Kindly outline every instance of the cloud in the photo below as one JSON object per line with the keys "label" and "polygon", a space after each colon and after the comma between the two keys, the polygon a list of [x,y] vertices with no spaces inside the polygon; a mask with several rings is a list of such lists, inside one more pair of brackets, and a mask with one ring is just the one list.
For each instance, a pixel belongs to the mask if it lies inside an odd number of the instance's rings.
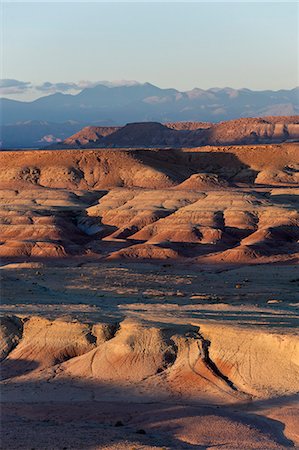
{"label": "cloud", "polygon": [[77,83],[78,89],[82,90],[82,89],[95,87],[96,86],[100,84],[104,84],[100,81],[93,82],[91,81],[86,80],[82,80]]}
{"label": "cloud", "polygon": [[99,81],[95,83],[93,83],[94,86],[98,84],[100,84],[104,85],[108,87],[112,87],[127,86],[134,86],[142,84],[137,81],[133,80],[122,80],[108,81],[104,80],[106,81]]}
{"label": "cloud", "polygon": [[26,91],[32,88],[32,86],[31,82],[26,82],[14,79],[0,79],[0,95],[19,94],[23,93]]}
{"label": "cloud", "polygon": [[12,98],[18,98],[19,95],[22,98],[23,93],[27,94],[31,97],[38,98],[39,95],[43,95],[54,94],[58,92],[74,94],[87,88],[91,88],[100,85],[104,85],[108,87],[127,86],[132,86],[140,84],[136,81],[125,80],[109,81],[93,81],[83,80],[76,82],[58,82],[54,83],[47,81],[40,84],[34,84],[30,82],[21,81],[13,79],[0,79],[0,95],[8,96],[12,96]]}
{"label": "cloud", "polygon": [[45,82],[43,84],[36,86],[35,87],[36,90],[43,92],[51,93],[60,92],[64,92],[76,90],[80,90],[83,88],[79,87],[76,83],[69,83],[61,82],[57,83]]}
{"label": "cloud", "polygon": [[112,82],[108,81],[94,81],[82,80],[76,83],[72,82],[59,82],[57,83],[45,82],[41,85],[35,86],[35,89],[42,92],[53,93],[59,92],[76,91],[80,91],[86,88],[90,88],[94,87],[98,85],[104,85],[108,87],[125,86],[132,86],[140,83],[136,81],[129,81],[125,80],[113,81]]}

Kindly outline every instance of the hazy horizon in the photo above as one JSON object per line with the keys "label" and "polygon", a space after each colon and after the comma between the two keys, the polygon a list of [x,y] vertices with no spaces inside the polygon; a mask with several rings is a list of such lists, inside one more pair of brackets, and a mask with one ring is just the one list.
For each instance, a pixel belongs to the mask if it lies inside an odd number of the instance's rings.
{"label": "hazy horizon", "polygon": [[76,95],[86,88],[92,88],[101,85],[103,85],[109,88],[120,87],[128,87],[132,86],[150,84],[162,89],[173,89],[179,92],[189,92],[197,89],[205,91],[222,90],[229,89],[236,90],[249,90],[254,92],[271,91],[276,92],[285,90],[287,91],[298,88],[298,85],[288,89],[250,89],[245,86],[241,88],[236,88],[232,86],[212,86],[206,89],[202,89],[199,85],[185,91],[181,91],[175,87],[169,85],[164,88],[148,81],[142,83],[135,80],[120,80],[110,81],[106,80],[95,82],[86,81],[53,83],[48,81],[36,86],[28,82],[23,82],[19,80],[5,79],[0,79],[0,98],[4,98],[28,102],[57,93],[72,95]]}
{"label": "hazy horizon", "polygon": [[[136,80],[142,83],[148,82],[162,88],[174,88],[180,91],[187,91],[196,88],[206,89],[217,87],[247,88],[253,90],[270,90],[291,89],[298,86],[298,6],[295,2],[231,3],[176,3],[64,3],[3,2],[2,7],[2,63],[1,79],[18,80],[15,85],[7,86],[1,96],[23,100],[31,100],[48,93],[59,92],[75,93],[81,80],[85,80],[86,86],[106,80]],[[74,90],[68,85],[74,84]]]}

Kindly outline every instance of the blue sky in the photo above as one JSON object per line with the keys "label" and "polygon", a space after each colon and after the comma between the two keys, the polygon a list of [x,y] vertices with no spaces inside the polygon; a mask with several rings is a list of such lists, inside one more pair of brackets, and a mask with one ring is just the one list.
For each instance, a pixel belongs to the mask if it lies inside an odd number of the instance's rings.
{"label": "blue sky", "polygon": [[235,88],[270,89],[292,88],[298,85],[298,4],[294,2],[220,2],[196,2],[184,3],[174,2],[152,3],[134,2],[130,3],[76,2],[2,2],[2,63],[1,78],[31,83],[10,97],[28,98],[40,96],[42,91],[31,88],[47,81],[54,83],[77,83],[81,81],[96,82],[102,80],[129,80],[148,81],[161,87],[174,87],[180,90],[187,90],[197,87],[203,88],[231,86]]}

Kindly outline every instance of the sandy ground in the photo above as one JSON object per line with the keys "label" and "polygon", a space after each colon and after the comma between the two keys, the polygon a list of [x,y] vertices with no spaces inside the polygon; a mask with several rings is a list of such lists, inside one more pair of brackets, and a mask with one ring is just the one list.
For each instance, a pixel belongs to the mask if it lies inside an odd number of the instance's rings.
{"label": "sandy ground", "polygon": [[12,263],[1,266],[1,288],[2,302],[1,309],[3,313],[23,315],[42,314],[52,318],[68,315],[79,320],[101,320],[107,316],[114,320],[122,320],[126,317],[142,318],[145,312],[148,316],[158,314],[163,322],[169,317],[176,322],[192,321],[195,317],[201,321],[212,320],[214,315],[216,321],[235,323],[239,316],[241,325],[263,325],[291,328],[298,326],[297,313],[299,299],[298,284],[299,286],[298,267],[293,265],[252,265],[248,266],[220,265],[203,266],[170,262],[156,264],[152,263],[100,262],[73,259],[68,261],[63,260],[44,263]]}

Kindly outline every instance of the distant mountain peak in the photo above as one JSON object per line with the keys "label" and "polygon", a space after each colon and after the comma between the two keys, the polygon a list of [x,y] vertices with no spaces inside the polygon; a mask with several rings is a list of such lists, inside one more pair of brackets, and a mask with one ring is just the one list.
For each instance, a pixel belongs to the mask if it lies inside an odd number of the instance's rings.
{"label": "distant mountain peak", "polygon": [[[218,122],[247,117],[278,116],[290,116],[299,114],[298,93],[298,88],[278,91],[254,91],[246,88],[236,89],[230,87],[220,88],[216,87],[206,90],[198,88],[183,92],[170,88],[161,88],[149,82],[141,83],[130,81],[123,80],[104,84],[98,84],[87,87],[75,94],[63,93],[56,93],[41,97],[33,101],[25,102],[0,98],[1,127],[15,124],[19,122],[37,121],[50,124],[55,123],[72,125],[72,132],[79,131],[76,124],[89,125],[121,126],[130,122],[187,122]],[[45,130],[45,135],[52,135],[63,139],[67,137],[60,129],[58,133],[55,128]],[[23,145],[23,138],[20,132],[18,136],[13,136],[14,145]]]}

